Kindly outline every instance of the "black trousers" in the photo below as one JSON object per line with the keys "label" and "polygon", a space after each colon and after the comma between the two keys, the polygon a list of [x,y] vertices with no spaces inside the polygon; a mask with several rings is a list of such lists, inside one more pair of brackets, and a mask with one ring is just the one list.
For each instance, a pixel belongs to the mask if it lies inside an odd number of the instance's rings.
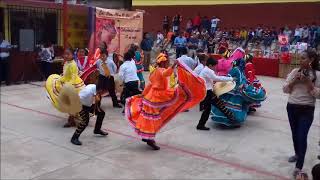
{"label": "black trousers", "polygon": [[211,109],[211,105],[213,105],[217,108],[228,118],[231,123],[235,123],[236,121],[232,112],[224,106],[224,102],[215,95],[212,90],[207,90],[207,94],[204,100],[202,101],[200,106],[202,106],[203,112],[199,121],[198,126],[199,127],[204,127],[210,115]]}
{"label": "black trousers", "polygon": [[114,106],[118,104],[117,95],[116,97],[115,88],[115,84],[114,77],[112,76],[107,77],[102,75],[99,75],[98,78],[98,84],[101,84],[104,88],[105,89],[108,91],[110,96],[111,96],[112,100]]}
{"label": "black trousers", "polygon": [[0,59],[0,85],[2,81],[5,81],[8,86],[10,84],[9,77],[10,68],[9,63],[9,58],[4,58]]}
{"label": "black trousers", "polygon": [[44,61],[41,61],[41,69],[43,74],[45,78],[45,80],[52,74],[51,71],[52,73],[51,68],[52,70],[51,66],[52,64],[48,62]]}
{"label": "black trousers", "polygon": [[212,90],[207,90],[206,96],[205,98],[201,103],[201,104],[203,111],[201,117],[197,126],[200,127],[204,127],[210,115],[211,107],[211,101],[213,97],[214,94]]}
{"label": "black trousers", "polygon": [[83,104],[82,109],[80,112],[80,121],[77,126],[76,130],[74,134],[75,137],[79,137],[81,134],[85,129],[88,126],[90,117],[90,113],[94,113],[97,115],[97,119],[95,125],[94,131],[96,131],[100,130],[103,122],[104,116],[105,118],[105,113],[103,110],[97,111],[94,104],[91,107],[85,106]]}
{"label": "black trousers", "polygon": [[295,153],[297,156],[296,168],[302,169],[303,168],[305,156],[307,148],[307,141],[308,133],[313,121],[315,108],[314,106],[299,105],[293,104],[289,104],[288,102],[287,107],[287,112],[290,125],[292,134],[292,137],[294,148]]}
{"label": "black trousers", "polygon": [[126,83],[125,82],[123,95],[124,101],[129,97],[139,94],[141,94],[141,91],[139,89],[139,85],[138,81],[131,81]]}

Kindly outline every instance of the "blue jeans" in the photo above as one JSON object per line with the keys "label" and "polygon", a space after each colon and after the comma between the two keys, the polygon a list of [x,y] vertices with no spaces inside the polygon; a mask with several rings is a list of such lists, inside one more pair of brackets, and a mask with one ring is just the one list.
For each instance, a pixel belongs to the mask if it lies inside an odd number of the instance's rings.
{"label": "blue jeans", "polygon": [[308,133],[313,121],[314,117],[314,113],[315,107],[313,106],[299,105],[287,103],[287,112],[290,125],[292,134],[292,137],[294,148],[295,153],[297,157],[296,168],[301,169],[302,169],[304,162],[306,152],[307,148],[307,139]]}

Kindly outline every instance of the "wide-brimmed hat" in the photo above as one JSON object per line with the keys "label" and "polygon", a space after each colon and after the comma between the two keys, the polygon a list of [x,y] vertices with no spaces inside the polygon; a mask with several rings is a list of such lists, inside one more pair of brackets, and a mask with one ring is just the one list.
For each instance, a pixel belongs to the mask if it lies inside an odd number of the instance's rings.
{"label": "wide-brimmed hat", "polygon": [[124,85],[124,84],[119,75],[117,74],[114,75],[115,89],[116,93],[122,93]]}
{"label": "wide-brimmed hat", "polygon": [[76,90],[73,85],[72,85],[68,83],[64,84],[59,95],[57,99],[58,109],[62,112],[74,115],[80,112],[82,108],[82,104],[81,103],[80,98]]}
{"label": "wide-brimmed hat", "polygon": [[236,84],[234,81],[229,81],[227,82],[216,82],[214,85],[213,90],[216,95],[216,96],[220,97],[219,96],[228,92],[229,92],[235,88]]}

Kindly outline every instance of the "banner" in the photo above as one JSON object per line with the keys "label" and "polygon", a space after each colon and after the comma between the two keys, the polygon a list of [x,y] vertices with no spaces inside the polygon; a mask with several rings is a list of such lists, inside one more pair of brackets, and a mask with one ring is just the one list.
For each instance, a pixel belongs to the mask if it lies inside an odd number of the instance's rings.
{"label": "banner", "polygon": [[123,55],[124,53],[132,43],[136,43],[140,44],[142,39],[143,27],[143,12],[137,11],[130,11],[110,9],[105,9],[97,7],[95,15],[95,30],[92,34],[89,47],[91,52],[94,52],[96,48],[100,47],[104,42],[108,47],[108,52],[110,53],[114,52]]}

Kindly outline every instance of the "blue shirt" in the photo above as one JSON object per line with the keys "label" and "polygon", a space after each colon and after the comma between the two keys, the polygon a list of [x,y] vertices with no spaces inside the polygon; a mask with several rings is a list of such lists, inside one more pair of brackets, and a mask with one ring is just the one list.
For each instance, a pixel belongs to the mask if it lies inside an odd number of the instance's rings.
{"label": "blue shirt", "polygon": [[174,45],[176,45],[178,47],[185,47],[187,42],[186,38],[184,37],[178,37],[180,36],[176,37],[174,41]]}

